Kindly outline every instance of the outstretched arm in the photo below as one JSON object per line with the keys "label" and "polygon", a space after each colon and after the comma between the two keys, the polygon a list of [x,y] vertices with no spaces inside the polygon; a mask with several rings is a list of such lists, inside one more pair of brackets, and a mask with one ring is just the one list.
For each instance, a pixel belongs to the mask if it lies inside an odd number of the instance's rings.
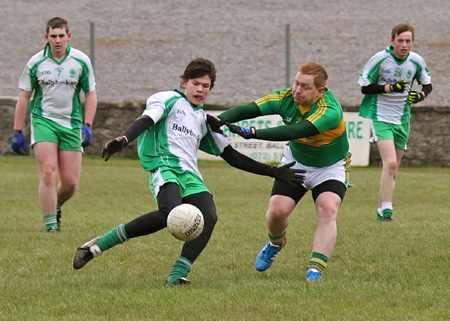
{"label": "outstretched arm", "polygon": [[244,138],[248,139],[251,138],[255,138],[264,140],[279,141],[287,141],[305,137],[315,136],[315,135],[319,134],[319,130],[310,122],[307,120],[303,120],[295,124],[271,128],[261,129],[258,130],[253,127],[249,128],[245,128],[235,125],[227,123],[226,125],[228,126],[231,132],[238,134]]}
{"label": "outstretched arm", "polygon": [[278,167],[272,166],[258,162],[240,153],[229,145],[228,145],[220,156],[229,164],[232,166],[245,171],[256,174],[273,177],[276,179],[295,186],[300,186],[304,179],[304,175],[305,171],[298,169],[291,169],[290,167],[294,165],[294,162]]}
{"label": "outstretched arm", "polygon": [[254,118],[262,115],[262,114],[258,106],[253,102],[250,103],[239,105],[228,110],[222,113],[218,116],[212,116],[208,114],[207,117],[207,121],[211,128],[214,132],[223,133],[223,131],[219,128],[223,125],[229,122],[229,123],[236,122],[241,120]]}
{"label": "outstretched arm", "polygon": [[102,150],[102,158],[105,158],[106,162],[113,154],[118,152],[125,148],[128,144],[134,140],[142,133],[147,129],[155,123],[149,116],[144,115],[137,118],[127,129],[123,135],[111,140],[106,143]]}
{"label": "outstretched arm", "polygon": [[226,122],[232,122],[230,123],[236,122],[241,120],[254,118],[262,115],[260,110],[256,103],[253,102],[245,104],[239,105],[228,110],[222,113],[218,116],[222,121],[222,125]]}

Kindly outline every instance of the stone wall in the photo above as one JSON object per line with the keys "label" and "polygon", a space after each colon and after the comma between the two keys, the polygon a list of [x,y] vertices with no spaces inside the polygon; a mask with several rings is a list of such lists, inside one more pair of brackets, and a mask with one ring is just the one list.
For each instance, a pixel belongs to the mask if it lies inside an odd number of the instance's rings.
{"label": "stone wall", "polygon": [[[407,149],[402,162],[402,166],[421,165],[428,165],[442,167],[450,167],[450,107],[412,107],[411,131]],[[93,129],[93,143],[84,150],[87,155],[100,155],[103,144],[107,141],[123,133],[129,124],[140,115],[145,106],[144,102],[123,102],[99,103]],[[9,147],[10,138],[12,133],[16,98],[0,98],[0,154],[15,154]],[[370,155],[370,165],[379,165],[381,161],[376,145],[372,143]],[[136,142],[133,142],[129,147],[120,153],[120,155],[136,156]],[[344,106],[344,110],[350,112],[358,112],[358,107]],[[205,105],[206,110],[221,110],[221,106]],[[24,130],[27,138],[29,144],[29,130]],[[29,117],[27,117],[25,128],[28,124]]]}

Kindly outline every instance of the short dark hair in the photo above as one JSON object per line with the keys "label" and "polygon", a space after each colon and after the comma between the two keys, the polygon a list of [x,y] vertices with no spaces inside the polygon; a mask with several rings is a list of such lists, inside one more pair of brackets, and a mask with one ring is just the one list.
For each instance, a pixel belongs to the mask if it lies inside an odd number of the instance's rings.
{"label": "short dark hair", "polygon": [[183,74],[180,75],[181,81],[181,86],[183,89],[183,80],[195,79],[207,75],[210,77],[211,81],[210,89],[212,89],[214,86],[217,71],[214,65],[210,60],[202,58],[196,58],[191,61],[187,66]]}
{"label": "short dark hair", "polygon": [[46,29],[46,34],[48,34],[50,29],[59,28],[65,28],[66,32],[69,33],[68,21],[63,18],[59,17],[54,17],[47,22]]}
{"label": "short dark hair", "polygon": [[414,41],[414,28],[409,23],[405,23],[403,24],[399,24],[395,26],[392,30],[392,34],[391,35],[392,39],[395,39],[396,36],[404,32],[410,31],[412,34],[412,38]]}

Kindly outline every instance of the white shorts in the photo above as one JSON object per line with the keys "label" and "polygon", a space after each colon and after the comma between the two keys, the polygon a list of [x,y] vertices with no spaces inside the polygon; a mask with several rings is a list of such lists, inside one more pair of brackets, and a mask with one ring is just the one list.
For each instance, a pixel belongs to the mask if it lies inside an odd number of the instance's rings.
{"label": "white shorts", "polygon": [[305,174],[306,179],[302,185],[308,190],[311,190],[315,187],[326,181],[331,180],[335,180],[343,183],[348,188],[348,174],[350,167],[350,159],[341,160],[329,166],[323,167],[315,167],[304,165],[294,159],[290,147],[287,145],[284,150],[283,155],[281,162],[282,164],[286,164],[290,163],[294,161],[297,162],[291,168],[307,170]]}

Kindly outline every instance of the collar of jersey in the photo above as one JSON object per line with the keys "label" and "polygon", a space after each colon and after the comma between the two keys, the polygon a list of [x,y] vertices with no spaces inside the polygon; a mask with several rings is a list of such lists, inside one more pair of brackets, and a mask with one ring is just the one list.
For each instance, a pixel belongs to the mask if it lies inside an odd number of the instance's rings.
{"label": "collar of jersey", "polygon": [[410,52],[408,52],[408,54],[405,59],[401,60],[398,59],[395,55],[393,49],[393,45],[391,45],[386,48],[387,53],[388,51],[394,59],[398,64],[402,64],[403,62],[407,60],[410,54]]}
{"label": "collar of jersey", "polygon": [[324,91],[316,101],[312,104],[307,106],[299,105],[298,106],[300,111],[303,116],[307,114],[311,109],[322,97],[324,97],[326,92],[330,90],[326,87],[324,87]]}
{"label": "collar of jersey", "polygon": [[189,103],[194,110],[202,109],[203,108],[203,104],[199,105],[201,106],[196,106],[191,103],[188,99],[184,93],[177,89],[173,90],[178,93],[188,102],[189,102]]}
{"label": "collar of jersey", "polygon": [[51,52],[50,46],[48,42],[47,42],[44,49],[44,57],[50,58],[58,64],[60,64],[65,61],[71,49],[70,45],[67,45],[66,52],[66,56],[60,61],[56,61],[58,60],[53,59]]}

